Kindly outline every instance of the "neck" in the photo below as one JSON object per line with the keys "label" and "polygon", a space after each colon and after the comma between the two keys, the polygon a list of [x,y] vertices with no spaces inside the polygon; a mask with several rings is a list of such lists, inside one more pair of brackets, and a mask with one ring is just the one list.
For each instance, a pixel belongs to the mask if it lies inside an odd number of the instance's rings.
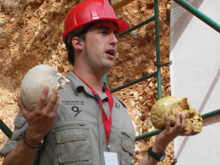
{"label": "neck", "polygon": [[92,88],[97,92],[99,96],[101,96],[103,88],[103,81],[104,75],[100,76],[96,76],[98,75],[91,73],[93,72],[88,72],[81,70],[76,69],[74,68],[73,72],[75,72],[77,76],[78,76]]}

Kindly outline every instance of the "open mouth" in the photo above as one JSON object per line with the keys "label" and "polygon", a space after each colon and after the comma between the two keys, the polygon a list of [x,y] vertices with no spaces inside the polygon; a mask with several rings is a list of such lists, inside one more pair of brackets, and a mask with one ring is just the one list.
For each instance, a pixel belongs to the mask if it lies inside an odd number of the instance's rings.
{"label": "open mouth", "polygon": [[113,50],[110,50],[106,51],[106,53],[112,56],[116,55],[115,54],[115,51]]}

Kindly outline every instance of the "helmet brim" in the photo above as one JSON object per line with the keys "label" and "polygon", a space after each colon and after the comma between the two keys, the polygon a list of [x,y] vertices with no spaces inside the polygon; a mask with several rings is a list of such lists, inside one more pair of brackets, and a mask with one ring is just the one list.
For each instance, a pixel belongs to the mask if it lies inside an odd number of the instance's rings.
{"label": "helmet brim", "polygon": [[[87,24],[98,21],[111,21],[115,23],[117,25],[118,29],[118,34],[120,34],[128,29],[129,29],[130,25],[125,21],[120,19],[114,18],[98,18],[100,19],[89,21],[88,20]],[[66,36],[67,38],[67,34],[68,34],[73,30],[69,30],[68,32],[67,30],[65,34],[64,32],[63,38],[64,43],[65,41]],[[76,29],[83,28],[84,25],[85,27],[85,24],[79,25],[78,23],[78,27],[75,27]]]}
{"label": "helmet brim", "polygon": [[130,26],[126,21],[120,19],[116,19],[112,18],[111,19],[107,19],[116,23],[118,27],[118,32],[119,34],[127,30]]}

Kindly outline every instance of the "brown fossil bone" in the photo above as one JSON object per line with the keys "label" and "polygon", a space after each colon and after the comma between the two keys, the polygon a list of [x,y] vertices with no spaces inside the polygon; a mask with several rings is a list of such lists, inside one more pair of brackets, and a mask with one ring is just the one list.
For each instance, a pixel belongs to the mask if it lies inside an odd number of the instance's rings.
{"label": "brown fossil bone", "polygon": [[191,128],[191,124],[194,123],[194,132],[198,133],[201,132],[202,128],[202,122],[203,120],[201,116],[192,105],[189,104],[188,99],[189,98],[184,98],[173,96],[170,96],[159,99],[152,107],[151,110],[150,118],[152,123],[155,128],[159,129],[163,129],[165,126],[165,114],[168,114],[171,126],[172,125],[174,125],[176,121],[176,115],[175,117],[176,112],[184,112],[186,116],[187,119],[185,120],[187,121],[186,125],[185,130],[189,130]]}

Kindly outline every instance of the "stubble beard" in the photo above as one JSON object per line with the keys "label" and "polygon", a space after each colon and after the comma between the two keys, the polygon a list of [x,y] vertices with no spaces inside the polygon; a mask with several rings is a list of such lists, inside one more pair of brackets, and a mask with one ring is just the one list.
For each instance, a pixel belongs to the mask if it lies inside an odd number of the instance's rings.
{"label": "stubble beard", "polygon": [[[113,61],[113,65],[112,66],[108,66],[108,64],[103,65],[102,63],[102,65],[106,68],[100,68],[99,71],[102,71],[100,70],[105,71],[106,74],[109,70],[111,70],[114,64],[115,58]],[[84,49],[85,55],[88,59],[89,55],[89,52],[86,41],[85,44],[85,48]]]}

